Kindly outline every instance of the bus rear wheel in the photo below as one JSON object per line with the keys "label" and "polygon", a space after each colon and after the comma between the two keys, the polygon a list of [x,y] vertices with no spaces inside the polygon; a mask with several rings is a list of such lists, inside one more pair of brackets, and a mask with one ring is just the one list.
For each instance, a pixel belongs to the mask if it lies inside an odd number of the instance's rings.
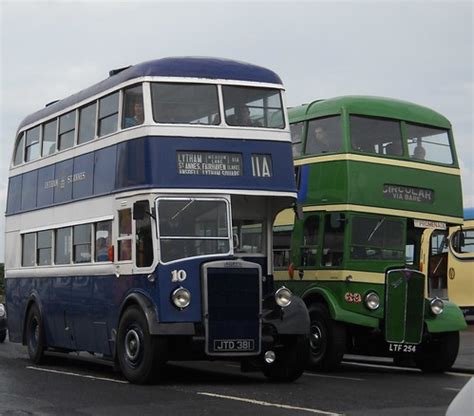
{"label": "bus rear wheel", "polygon": [[28,312],[26,324],[26,337],[25,339],[29,356],[32,362],[36,364],[40,364],[44,361],[45,341],[43,321],[40,311],[36,304],[31,306]]}
{"label": "bus rear wheel", "polygon": [[263,371],[264,375],[271,381],[276,382],[291,382],[299,378],[303,373],[308,361],[309,351],[308,337],[304,335],[295,336],[286,338],[283,342],[283,347],[276,355],[276,360],[271,364],[264,363]]}
{"label": "bus rear wheel", "polygon": [[416,366],[425,372],[437,373],[446,371],[450,369],[454,363],[458,355],[460,339],[459,332],[444,332],[446,333],[433,334],[428,338],[419,346],[414,358],[415,360]]}
{"label": "bus rear wheel", "polygon": [[310,358],[309,362],[311,367],[316,370],[331,370],[339,366],[345,352],[346,340],[346,330],[343,324],[337,321],[332,320],[326,307],[318,302],[309,307],[310,323],[310,337],[309,341],[310,349]]}
{"label": "bus rear wheel", "polygon": [[164,364],[163,356],[159,357],[160,353],[159,344],[165,341],[149,333],[147,321],[141,309],[136,306],[132,306],[125,311],[120,322],[117,337],[117,353],[119,365],[122,372],[126,379],[135,384],[145,384],[158,379],[163,362]]}

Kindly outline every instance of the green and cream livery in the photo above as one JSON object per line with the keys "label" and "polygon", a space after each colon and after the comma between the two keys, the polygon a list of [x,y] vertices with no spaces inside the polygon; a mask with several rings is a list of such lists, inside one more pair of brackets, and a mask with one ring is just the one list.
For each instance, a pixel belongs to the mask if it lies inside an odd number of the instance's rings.
{"label": "green and cream livery", "polygon": [[450,122],[436,111],[415,104],[386,98],[357,96],[348,96],[312,102],[289,110],[296,174],[299,192],[297,209],[280,212],[274,224],[274,251],[275,277],[305,300],[311,315],[311,361],[315,368],[330,369],[338,365],[345,353],[390,356],[400,362],[409,360],[425,371],[443,371],[452,366],[458,353],[459,331],[467,327],[462,313],[456,305],[440,298],[427,296],[428,283],[421,253],[423,233],[426,229],[443,229],[463,222],[461,179]]}

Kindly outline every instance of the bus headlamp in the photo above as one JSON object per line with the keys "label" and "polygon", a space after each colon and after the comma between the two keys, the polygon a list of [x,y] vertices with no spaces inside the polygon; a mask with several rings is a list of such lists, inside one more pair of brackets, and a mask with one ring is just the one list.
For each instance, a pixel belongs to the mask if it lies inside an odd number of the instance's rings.
{"label": "bus headlamp", "polygon": [[366,307],[370,310],[375,310],[379,308],[380,304],[380,300],[379,295],[375,292],[369,292],[365,297],[364,299]]}
{"label": "bus headlamp", "polygon": [[191,295],[188,289],[181,287],[179,287],[172,292],[171,298],[175,306],[180,309],[183,309],[189,306],[191,299]]}
{"label": "bus headlamp", "polygon": [[0,303],[0,318],[2,318],[6,317],[6,310],[4,305]]}
{"label": "bus headlamp", "polygon": [[444,301],[439,298],[435,298],[431,300],[430,303],[431,310],[434,315],[440,315],[444,310]]}
{"label": "bus headlamp", "polygon": [[292,292],[287,288],[283,286],[283,287],[279,288],[275,293],[275,300],[277,304],[281,307],[286,307],[290,305],[292,300]]}

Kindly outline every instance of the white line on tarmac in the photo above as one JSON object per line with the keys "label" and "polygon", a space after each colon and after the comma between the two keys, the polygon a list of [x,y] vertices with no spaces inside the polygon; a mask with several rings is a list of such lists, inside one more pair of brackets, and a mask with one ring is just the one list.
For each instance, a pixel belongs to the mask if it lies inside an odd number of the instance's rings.
{"label": "white line on tarmac", "polygon": [[123,384],[129,384],[129,382],[127,381],[108,378],[90,376],[90,375],[79,374],[77,373],[67,372],[55,370],[30,366],[28,366],[25,368],[32,370],[47,372],[52,373],[78,377],[89,379],[104,381],[113,382]]}
{"label": "white line on tarmac", "polygon": [[342,416],[342,414],[331,412],[329,412],[317,409],[298,407],[283,404],[273,403],[244,398],[239,397],[216,394],[204,392],[199,392],[196,394],[219,398],[231,400],[245,402],[258,405],[265,406],[280,408],[284,409],[293,410],[304,411],[308,412],[322,415],[335,416]]}
{"label": "white line on tarmac", "polygon": [[459,388],[455,388],[445,387],[444,390],[456,391],[457,392],[461,391],[461,389]]}
{"label": "white line on tarmac", "polygon": [[342,379],[356,381],[365,381],[365,379],[352,377],[339,376],[335,376],[323,374],[318,374],[305,372],[305,373],[302,374],[306,376],[316,377],[331,378],[338,379]]}
{"label": "white line on tarmac", "polygon": [[344,361],[344,363],[348,365],[352,365],[364,367],[368,367],[386,369],[390,369],[406,371],[417,372],[422,371],[416,368],[400,367],[382,364],[372,364],[366,363],[352,362]]}
{"label": "white line on tarmac", "polygon": [[455,372],[457,373],[451,372],[445,372],[444,374],[455,376],[470,377],[474,377],[474,374],[465,373]]}
{"label": "white line on tarmac", "polygon": [[[369,367],[385,369],[390,369],[406,371],[415,372],[421,372],[421,370],[416,368],[402,367],[393,366],[382,364],[373,364],[356,362],[344,361],[344,363],[348,365],[352,365],[364,367]],[[453,376],[468,377],[474,377],[474,374],[455,372],[445,372],[441,374],[444,374]]]}

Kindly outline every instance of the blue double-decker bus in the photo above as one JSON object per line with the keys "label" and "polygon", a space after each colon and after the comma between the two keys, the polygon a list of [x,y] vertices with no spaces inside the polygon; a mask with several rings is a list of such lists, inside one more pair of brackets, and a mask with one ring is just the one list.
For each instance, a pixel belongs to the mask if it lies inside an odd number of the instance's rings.
{"label": "blue double-decker bus", "polygon": [[142,384],[162,375],[165,361],[213,358],[239,360],[244,368],[261,370],[270,380],[291,381],[302,375],[307,355],[308,314],[303,302],[283,286],[274,287],[272,272],[272,224],[277,212],[292,205],[296,196],[289,129],[281,79],[273,72],[260,66],[220,59],[184,57],[155,60],[111,71],[107,79],[64,99],[52,103],[25,118],[19,127],[10,170],[6,219],[6,300],[10,341],[26,344],[32,362],[41,363],[47,350],[92,352],[116,361],[127,380]]}

